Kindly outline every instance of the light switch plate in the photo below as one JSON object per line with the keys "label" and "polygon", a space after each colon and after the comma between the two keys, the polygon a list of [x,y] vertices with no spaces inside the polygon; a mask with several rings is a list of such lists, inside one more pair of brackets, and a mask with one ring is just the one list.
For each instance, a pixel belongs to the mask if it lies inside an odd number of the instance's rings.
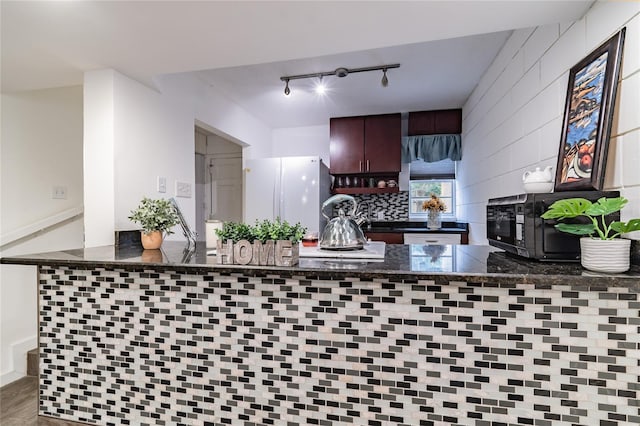
{"label": "light switch plate", "polygon": [[166,177],[158,176],[157,179],[157,191],[160,193],[166,193]]}
{"label": "light switch plate", "polygon": [[191,198],[191,185],[188,183],[176,181],[175,186],[175,193],[177,197]]}
{"label": "light switch plate", "polygon": [[55,199],[67,199],[67,187],[65,186],[55,185],[57,186],[53,186],[52,191],[52,198]]}

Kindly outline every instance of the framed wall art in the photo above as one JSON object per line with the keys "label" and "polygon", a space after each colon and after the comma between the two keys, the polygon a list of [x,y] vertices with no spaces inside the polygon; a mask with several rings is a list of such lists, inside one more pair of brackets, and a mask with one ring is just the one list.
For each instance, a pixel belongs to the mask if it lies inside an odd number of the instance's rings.
{"label": "framed wall art", "polygon": [[624,41],[625,30],[624,28],[608,40],[573,67],[570,70],[559,153],[556,170],[555,191],[588,190],[602,190],[605,168],[621,59],[622,48]]}

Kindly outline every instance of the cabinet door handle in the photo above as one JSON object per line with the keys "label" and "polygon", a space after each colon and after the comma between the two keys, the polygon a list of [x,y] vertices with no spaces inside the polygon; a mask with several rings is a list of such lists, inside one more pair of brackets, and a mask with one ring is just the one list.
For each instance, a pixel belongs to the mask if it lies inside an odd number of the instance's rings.
{"label": "cabinet door handle", "polygon": [[367,171],[370,171],[370,162],[368,159],[366,162]]}
{"label": "cabinet door handle", "polygon": [[359,171],[362,172],[362,165],[363,167],[362,161],[359,161]]}
{"label": "cabinet door handle", "polygon": [[425,243],[438,243],[438,240],[425,240]]}

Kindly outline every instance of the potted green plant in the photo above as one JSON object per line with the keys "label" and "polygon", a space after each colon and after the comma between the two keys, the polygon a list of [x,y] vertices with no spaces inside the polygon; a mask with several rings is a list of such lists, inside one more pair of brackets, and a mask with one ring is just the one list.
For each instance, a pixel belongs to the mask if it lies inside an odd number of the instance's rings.
{"label": "potted green plant", "polygon": [[163,233],[167,235],[174,233],[171,228],[179,223],[179,218],[173,206],[169,200],[161,199],[152,199],[144,197],[138,207],[130,212],[132,213],[128,218],[142,227],[141,234],[141,240],[142,244],[145,249],[157,249],[161,246],[163,238]]}
{"label": "potted green plant", "polygon": [[580,236],[581,254],[581,263],[584,268],[597,272],[618,273],[629,270],[630,250],[630,239],[619,238],[621,234],[640,230],[640,219],[632,219],[626,222],[606,220],[606,216],[619,211],[627,204],[628,200],[624,197],[608,198],[603,197],[594,203],[583,198],[572,198],[559,200],[553,203],[541,217],[546,220],[552,219],[561,220],[582,217],[588,218],[588,223],[559,223],[554,226],[560,231]]}
{"label": "potted green plant", "polygon": [[218,237],[216,253],[217,263],[228,264],[242,264],[292,266],[298,262],[299,254],[299,243],[307,230],[299,224],[292,225],[278,218],[274,221],[266,220],[258,222],[253,226],[242,223],[225,222],[222,228],[215,231]]}

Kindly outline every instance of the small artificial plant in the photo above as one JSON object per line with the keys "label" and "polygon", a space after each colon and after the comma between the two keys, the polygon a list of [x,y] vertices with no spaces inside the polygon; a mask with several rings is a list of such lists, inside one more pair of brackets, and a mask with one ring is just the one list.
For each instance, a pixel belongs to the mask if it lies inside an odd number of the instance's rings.
{"label": "small artificial plant", "polygon": [[247,240],[253,242],[254,238],[251,226],[243,223],[228,222],[224,222],[223,227],[215,231],[218,237],[221,241],[225,242],[230,239],[235,243],[241,240]]}
{"label": "small artificial plant", "polygon": [[302,227],[299,223],[292,225],[285,221],[281,221],[279,217],[274,221],[264,220],[261,222],[257,222],[253,229],[255,239],[264,242],[268,240],[289,240],[296,243],[302,240],[306,232],[306,228]]}
{"label": "small artificial plant", "polygon": [[575,235],[584,236],[590,235],[597,239],[606,240],[611,240],[619,236],[624,233],[640,230],[640,219],[632,219],[626,222],[616,221],[608,223],[605,218],[608,215],[619,211],[627,204],[628,200],[625,197],[607,198],[602,197],[595,203],[583,198],[572,198],[559,200],[553,203],[549,208],[541,217],[546,220],[551,219],[561,220],[582,217],[587,217],[592,223],[559,223],[554,226],[560,231]]}
{"label": "small artificial plant", "polygon": [[289,240],[293,243],[297,243],[301,241],[306,232],[306,228],[297,223],[292,225],[277,218],[275,221],[265,220],[258,222],[253,226],[241,223],[225,222],[221,229],[215,230],[219,239],[224,242],[230,239],[235,243],[241,240],[248,240],[249,242],[258,241],[264,242],[268,240]]}
{"label": "small artificial plant", "polygon": [[179,223],[179,218],[173,206],[169,200],[161,199],[152,199],[144,197],[138,207],[131,211],[131,215],[127,218],[141,225],[143,233],[148,234],[154,231],[159,231],[168,234],[173,234],[172,227]]}

